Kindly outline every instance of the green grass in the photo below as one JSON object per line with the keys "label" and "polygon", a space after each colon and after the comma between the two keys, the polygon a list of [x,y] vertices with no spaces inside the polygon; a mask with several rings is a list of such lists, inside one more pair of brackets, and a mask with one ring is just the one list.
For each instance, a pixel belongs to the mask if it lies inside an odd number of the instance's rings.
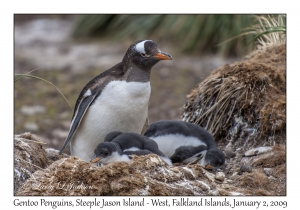
{"label": "green grass", "polygon": [[285,43],[286,41],[286,15],[268,15],[266,16],[254,16],[255,20],[251,26],[244,29],[244,32],[221,43],[220,44],[220,45],[225,44],[234,40],[238,38],[244,37],[249,35],[253,36],[247,45],[260,46],[266,46],[272,44],[278,44]]}
{"label": "green grass", "polygon": [[133,41],[141,39],[151,39],[157,42],[166,42],[175,46],[180,51],[186,53],[195,53],[199,54],[208,53],[216,53],[226,55],[239,55],[244,52],[248,42],[254,38],[252,34],[221,45],[220,43],[243,32],[243,29],[250,26],[255,19],[252,15],[230,15],[226,14],[220,15],[158,15],[119,15],[107,14],[105,15],[79,15],[73,31],[73,36],[78,38],[87,37],[93,37],[105,39],[108,38],[120,41],[128,40]]}
{"label": "green grass", "polygon": [[276,16],[270,15],[266,17],[264,16],[256,16],[256,19],[258,23],[251,28],[250,27],[249,31],[254,33],[255,35],[251,41],[263,46],[270,44],[277,43],[285,43],[286,41],[286,16],[284,15],[278,15]]}

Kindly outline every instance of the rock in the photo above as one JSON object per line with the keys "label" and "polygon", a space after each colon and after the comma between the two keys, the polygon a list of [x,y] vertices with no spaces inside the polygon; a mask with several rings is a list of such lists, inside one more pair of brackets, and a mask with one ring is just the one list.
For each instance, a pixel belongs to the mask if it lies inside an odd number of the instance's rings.
{"label": "rock", "polygon": [[254,148],[249,150],[245,152],[244,156],[249,157],[249,156],[253,156],[265,153],[272,151],[272,147],[256,147],[258,148]]}
{"label": "rock", "polygon": [[52,138],[54,139],[51,139],[51,144],[57,147],[61,142],[61,141],[56,138]]}
{"label": "rock", "polygon": [[60,139],[65,139],[66,138],[68,134],[68,130],[66,130],[56,129],[52,131],[53,136]]}
{"label": "rock", "polygon": [[276,182],[278,180],[276,178],[270,175],[271,176],[268,176],[269,179]]}
{"label": "rock", "polygon": [[207,178],[213,182],[215,181],[215,175],[214,174],[209,172],[206,170],[205,169],[204,174]]}
{"label": "rock", "polygon": [[240,172],[252,172],[252,170],[251,166],[247,165],[243,165],[242,167],[241,165]]}
{"label": "rock", "polygon": [[236,156],[236,153],[234,151],[230,150],[225,150],[226,159],[227,157],[228,159],[232,158]]}
{"label": "rock", "polygon": [[264,170],[263,168],[264,172],[267,176],[271,176],[272,174],[272,169],[270,168],[264,168]]}
{"label": "rock", "polygon": [[58,150],[51,148],[46,148],[45,150],[45,154],[48,160],[48,166],[50,163],[54,163],[53,162],[63,158],[69,157],[68,155],[64,154],[59,154],[59,150]]}
{"label": "rock", "polygon": [[244,196],[244,194],[237,192],[231,192],[231,194],[229,195],[236,196]]}
{"label": "rock", "polygon": [[230,172],[231,168],[227,167],[223,170],[225,174],[228,174]]}
{"label": "rock", "polygon": [[26,122],[24,125],[24,129],[30,131],[37,131],[39,128],[37,124],[33,122]]}
{"label": "rock", "polygon": [[26,106],[22,106],[20,111],[21,111],[22,114],[30,116],[32,115],[44,113],[45,111],[45,107],[40,105],[28,106],[24,105]]}
{"label": "rock", "polygon": [[215,179],[220,181],[224,181],[225,177],[225,174],[222,172],[217,172],[215,176]]}
{"label": "rock", "polygon": [[71,121],[69,120],[64,120],[60,122],[62,123],[60,124],[64,127],[62,128],[69,130],[67,129],[71,129],[70,128]]}
{"label": "rock", "polygon": [[[70,115],[70,112],[66,111],[61,113],[60,112],[59,117],[61,119],[68,119]],[[70,122],[69,121],[69,123],[70,123]]]}

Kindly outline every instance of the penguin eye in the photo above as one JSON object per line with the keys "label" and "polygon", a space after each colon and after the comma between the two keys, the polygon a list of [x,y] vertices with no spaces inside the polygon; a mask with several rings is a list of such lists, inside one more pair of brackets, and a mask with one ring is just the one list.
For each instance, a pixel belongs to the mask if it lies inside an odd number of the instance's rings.
{"label": "penguin eye", "polygon": [[146,54],[144,53],[140,53],[140,54],[142,57],[146,57]]}

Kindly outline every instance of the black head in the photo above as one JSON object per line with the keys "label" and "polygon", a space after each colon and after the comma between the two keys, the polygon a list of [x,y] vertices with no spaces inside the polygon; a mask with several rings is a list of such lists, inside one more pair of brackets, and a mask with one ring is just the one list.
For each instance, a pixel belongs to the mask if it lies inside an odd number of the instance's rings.
{"label": "black head", "polygon": [[225,156],[223,152],[217,148],[213,148],[213,149],[208,150],[205,157],[205,168],[208,169],[216,169],[221,167],[225,162]]}
{"label": "black head", "polygon": [[101,162],[105,162],[105,160],[112,156],[114,152],[118,152],[117,146],[113,143],[109,142],[103,142],[98,145],[94,151],[94,156],[91,160],[90,162],[95,163],[100,161]]}
{"label": "black head", "polygon": [[123,59],[124,64],[131,63],[144,69],[151,69],[155,64],[161,60],[172,60],[172,56],[168,54],[161,51],[156,43],[151,40],[141,40],[132,44],[128,49]]}

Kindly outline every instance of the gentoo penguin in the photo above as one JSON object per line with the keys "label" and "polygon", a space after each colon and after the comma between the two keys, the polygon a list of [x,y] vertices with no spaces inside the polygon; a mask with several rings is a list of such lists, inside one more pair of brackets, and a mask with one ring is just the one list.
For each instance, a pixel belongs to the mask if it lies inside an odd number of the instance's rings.
{"label": "gentoo penguin", "polygon": [[212,135],[207,131],[203,128],[197,125],[188,122],[178,121],[165,120],[163,121],[158,121],[150,124],[144,135],[149,138],[154,140],[158,145],[159,149],[168,157],[172,160],[172,163],[180,162],[187,163],[191,162],[196,161],[204,167],[208,169],[214,169],[218,168],[224,164],[225,160],[225,156],[223,152],[217,148],[215,141]]}
{"label": "gentoo penguin", "polygon": [[132,157],[132,155],[136,155],[141,156],[139,155],[155,154],[159,155],[164,161],[170,165],[172,165],[171,160],[164,155],[158,148],[158,146],[156,142],[144,136],[134,133],[110,132],[105,138],[104,142],[100,143],[94,151],[94,155],[90,162],[94,163],[98,162],[105,165],[113,162],[122,161],[129,162]]}
{"label": "gentoo penguin", "polygon": [[111,131],[131,132],[141,133],[148,114],[148,103],[151,91],[150,82],[150,73],[153,66],[161,60],[171,60],[172,56],[161,51],[156,43],[150,40],[142,40],[134,43],[129,47],[122,61],[94,78],[84,87],[79,96],[76,103],[68,135],[60,152],[61,154],[70,141],[71,155],[80,157],[82,159],[88,161],[93,157],[95,147],[100,143],[104,141],[104,137]]}

